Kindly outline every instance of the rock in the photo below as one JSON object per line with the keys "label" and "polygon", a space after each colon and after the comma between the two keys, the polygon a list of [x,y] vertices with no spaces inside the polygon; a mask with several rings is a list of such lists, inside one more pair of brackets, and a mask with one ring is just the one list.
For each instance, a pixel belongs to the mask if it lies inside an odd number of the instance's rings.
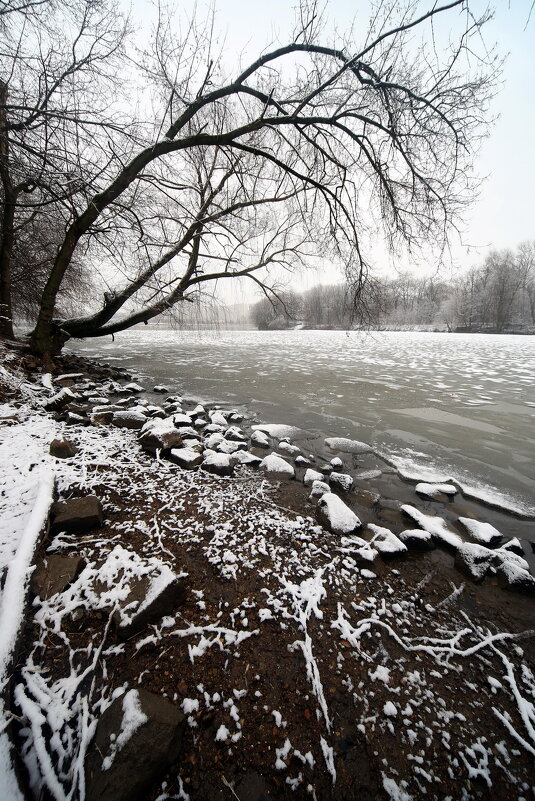
{"label": "rock", "polygon": [[331,492],[326,492],[319,500],[316,509],[316,514],[318,521],[325,528],[335,534],[349,534],[361,527],[361,521],[347,505],[335,494]]}
{"label": "rock", "polygon": [[400,540],[410,549],[426,551],[435,549],[435,545],[432,536],[429,532],[419,529],[407,529],[397,535]]}
{"label": "rock", "polygon": [[304,467],[309,466],[311,463],[310,459],[307,458],[302,455],[298,455],[295,459],[295,464],[299,466]]}
{"label": "rock", "polygon": [[62,592],[78,577],[84,568],[86,563],[81,557],[69,557],[57,555],[50,555],[38,562],[30,580],[30,586],[31,592],[42,600],[46,600],[57,593]]}
{"label": "rock", "polygon": [[202,461],[201,468],[207,472],[221,476],[230,476],[233,472],[233,467],[230,455],[226,453],[221,453],[209,450],[204,452],[204,460]]}
{"label": "rock", "polygon": [[234,462],[244,465],[252,467],[259,467],[262,460],[258,457],[245,450],[238,450],[232,457]]}
{"label": "rock", "polygon": [[78,398],[78,395],[72,391],[67,387],[63,387],[60,391],[43,402],[43,407],[48,411],[60,411],[69,403]]}
{"label": "rock", "polygon": [[517,565],[511,562],[503,562],[497,569],[497,576],[498,582],[503,589],[513,591],[532,596],[535,596],[535,579],[528,571]]}
{"label": "rock", "polygon": [[102,405],[107,403],[108,401],[107,397],[95,395],[89,395],[87,398],[87,402],[88,404],[97,405]]}
{"label": "rock", "polygon": [[162,385],[158,385],[153,387],[153,392],[158,393],[164,394],[169,392],[169,390],[166,386]]}
{"label": "rock", "polygon": [[407,553],[408,547],[394,534],[389,529],[373,524],[368,524],[367,528],[373,534],[373,538],[369,544],[378,551],[383,558],[386,559],[397,557]]}
{"label": "rock", "polygon": [[319,479],[312,481],[311,492],[309,498],[309,500],[322,497],[326,493],[330,493],[331,489],[329,485],[325,482]]}
{"label": "rock", "polygon": [[81,415],[72,412],[68,412],[65,417],[65,423],[72,425],[89,425],[89,420],[85,417]]}
{"label": "rock", "polygon": [[229,427],[225,416],[218,410],[209,413],[210,420],[213,425],[222,426],[226,428]]}
{"label": "rock", "polygon": [[135,430],[141,429],[147,420],[146,415],[138,411],[131,410],[114,412],[112,420],[113,425],[120,428],[125,428]]}
{"label": "rock", "polygon": [[372,450],[370,446],[362,442],[350,439],[338,437],[325,439],[325,444],[332,450],[338,450],[345,453],[358,454],[370,452]]}
{"label": "rock", "polygon": [[85,765],[86,801],[143,801],[152,787],[157,787],[161,784],[162,778],[179,757],[186,717],[178,708],[165,699],[140,688],[129,691],[124,695],[114,700],[98,721],[95,736],[88,750]]}
{"label": "rock", "polygon": [[140,446],[146,451],[154,455],[158,450],[163,451],[167,451],[174,448],[180,448],[183,441],[182,433],[174,426],[172,418],[154,418],[145,422],[138,439]]}
{"label": "rock", "polygon": [[343,468],[343,461],[339,457],[335,457],[329,461],[331,466],[334,470],[339,470],[342,466]]}
{"label": "rock", "polygon": [[407,504],[403,504],[400,508],[405,514],[413,520],[425,530],[429,532],[438,543],[449,549],[456,550],[463,545],[463,539],[456,533],[450,529],[442,518],[425,514],[416,508]]}
{"label": "rock", "polygon": [[163,617],[171,614],[184,599],[186,595],[186,588],[183,580],[177,577],[167,565],[161,563],[157,570],[133,580],[130,586],[130,591],[125,599],[121,600],[119,607],[112,615],[112,619],[117,632],[121,639],[127,639],[145,629],[148,624],[158,622]]}
{"label": "rock", "polygon": [[329,483],[335,488],[341,491],[346,493],[350,491],[353,485],[353,480],[350,475],[337,472],[332,472],[329,476]]}
{"label": "rock", "polygon": [[377,506],[380,501],[381,496],[377,493],[362,489],[359,489],[354,495],[355,502],[359,505],[365,508],[372,508]]}
{"label": "rock", "polygon": [[101,526],[103,522],[103,514],[101,502],[97,496],[84,496],[86,497],[76,498],[54,503],[51,509],[51,515],[52,521],[50,529],[53,535],[60,531],[64,531],[70,533],[82,533],[92,530]]}
{"label": "rock", "polygon": [[78,451],[78,447],[71,441],[64,439],[54,439],[50,445],[49,451],[52,456],[63,459],[75,456]]}
{"label": "rock", "polygon": [[267,434],[261,431],[253,431],[250,439],[253,446],[263,448],[270,448],[270,440]]}
{"label": "rock", "polygon": [[215,450],[219,444],[223,442],[225,439],[224,435],[220,431],[212,433],[204,439],[204,443],[206,448],[211,450]]}
{"label": "rock", "polygon": [[295,468],[287,462],[280,456],[274,453],[271,453],[261,461],[260,466],[261,469],[272,478],[279,479],[290,479],[295,477]]}
{"label": "rock", "polygon": [[239,428],[235,426],[230,426],[225,432],[225,439],[241,443],[247,443],[247,438]]}
{"label": "rock", "polygon": [[92,426],[108,425],[112,423],[114,414],[114,411],[94,411],[90,417],[90,422]]}
{"label": "rock", "polygon": [[514,537],[502,545],[501,548],[502,551],[510,551],[518,555],[523,556],[525,552],[523,546],[518,538]]}
{"label": "rock", "polygon": [[469,576],[475,582],[481,582],[492,566],[495,557],[493,551],[481,545],[465,542],[457,549],[455,557],[455,566],[462,572]]}
{"label": "rock", "polygon": [[125,392],[131,392],[138,393],[143,392],[143,387],[140,385],[136,383],[133,382],[128,384],[124,385],[123,390]]}
{"label": "rock", "polygon": [[323,474],[313,469],[307,469],[303,478],[303,483],[305,486],[312,485],[314,481],[323,481]]}
{"label": "rock", "polygon": [[182,412],[173,415],[173,421],[174,425],[178,428],[185,427],[191,427],[193,423],[193,420],[191,416]]}
{"label": "rock", "polygon": [[247,450],[247,442],[238,441],[229,441],[224,439],[216,446],[216,450],[222,453],[229,454],[233,454],[239,450]]}
{"label": "rock", "polygon": [[172,448],[167,458],[184,469],[192,469],[200,465],[203,460],[202,454],[195,451],[191,448]]}
{"label": "rock", "polygon": [[490,524],[464,517],[459,517],[458,522],[465,528],[472,540],[478,543],[489,546],[496,545],[503,539],[503,535],[495,528]]}
{"label": "rock", "polygon": [[302,449],[285,441],[281,441],[278,446],[278,450],[283,453],[292,456],[296,456],[300,454]]}
{"label": "rock", "polygon": [[445,495],[449,497],[457,494],[458,490],[453,484],[441,483],[434,484],[422,482],[416,485],[415,490],[419,495],[433,499]]}
{"label": "rock", "polygon": [[373,567],[380,560],[379,552],[369,543],[360,537],[354,535],[350,537],[342,537],[340,543],[344,552],[349,551],[357,566],[366,568]]}

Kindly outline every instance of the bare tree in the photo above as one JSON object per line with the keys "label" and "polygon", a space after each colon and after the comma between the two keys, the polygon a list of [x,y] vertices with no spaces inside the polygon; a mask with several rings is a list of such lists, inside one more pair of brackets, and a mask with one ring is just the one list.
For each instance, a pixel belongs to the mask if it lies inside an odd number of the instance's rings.
{"label": "bare tree", "polygon": [[[66,134],[67,149],[76,151],[77,180],[69,182],[65,233],[42,294],[38,318],[30,341],[36,353],[53,354],[71,336],[97,336],[144,320],[189,297],[203,282],[243,275],[268,287],[263,270],[280,260],[288,268],[311,252],[339,259],[358,294],[369,274],[362,238],[371,219],[378,219],[390,244],[405,240],[413,246],[430,237],[441,241],[470,196],[471,149],[485,130],[486,107],[497,75],[494,62],[475,60],[476,43],[486,17],[474,19],[465,0],[451,0],[418,14],[413,4],[398,10],[383,2],[362,42],[323,41],[324,31],[316,3],[302,0],[293,36],[229,78],[209,34],[193,22],[181,40],[175,41],[165,16],[160,12],[152,52],[141,59],[142,80],[152,88],[153,121],[138,120],[125,137],[112,120],[103,121],[102,108],[95,118],[96,139],[83,159]],[[85,318],[58,319],[57,298],[76,253],[91,261],[107,253],[114,265],[99,309]],[[10,149],[6,164],[24,150],[22,113],[33,127],[51,121],[54,93],[45,92],[46,102],[4,103],[3,130]],[[463,15],[464,27],[455,44],[442,52],[415,42],[415,33],[424,35],[438,15]],[[117,57],[124,34],[114,25],[87,36],[110,50],[108,60],[91,62],[94,92],[111,78],[102,65]],[[76,117],[77,132],[92,120],[88,108]],[[169,209],[165,223],[150,214],[150,206]],[[80,86],[70,95],[85,103],[88,86]],[[126,273],[126,285],[118,289],[117,275]],[[195,162],[201,167],[194,181],[192,171]],[[225,194],[219,219],[215,208]],[[231,171],[219,190],[223,170]],[[237,266],[248,246],[248,260]]]}

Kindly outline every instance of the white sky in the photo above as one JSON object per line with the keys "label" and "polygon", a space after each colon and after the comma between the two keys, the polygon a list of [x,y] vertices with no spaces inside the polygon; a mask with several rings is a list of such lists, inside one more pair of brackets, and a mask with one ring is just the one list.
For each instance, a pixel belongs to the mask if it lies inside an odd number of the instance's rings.
{"label": "white sky", "polygon": [[[452,238],[452,261],[455,268],[466,268],[481,261],[490,248],[515,248],[520,242],[535,238],[535,205],[533,198],[535,183],[535,10],[528,25],[532,0],[495,0],[494,17],[484,28],[484,39],[488,46],[496,44],[500,55],[508,55],[503,74],[503,85],[492,105],[492,114],[498,117],[491,134],[481,148],[476,168],[482,180],[480,197],[466,215],[462,245],[458,239]],[[254,59],[260,51],[275,40],[286,40],[285,32],[291,29],[295,0],[215,0],[217,29],[226,40],[228,64],[242,56],[245,64]],[[370,5],[369,0],[328,0],[328,15],[339,31],[346,30],[355,17],[357,27],[366,27]],[[297,288],[337,279],[335,275],[323,270],[321,276],[314,271],[298,280]],[[377,268],[383,273],[389,270],[389,257],[379,243],[373,250]],[[177,9],[190,14],[195,5],[194,0],[178,0]],[[483,0],[476,0],[469,3],[476,16],[488,6]],[[201,0],[195,4],[200,15],[204,16],[212,2]],[[146,0],[134,0],[134,12],[143,14]],[[451,17],[446,13],[443,17],[444,28],[441,33],[447,35]],[[426,269],[402,260],[401,265],[419,272]],[[434,270],[436,263],[429,256],[430,267]],[[430,8],[433,4],[430,0],[421,7]]]}

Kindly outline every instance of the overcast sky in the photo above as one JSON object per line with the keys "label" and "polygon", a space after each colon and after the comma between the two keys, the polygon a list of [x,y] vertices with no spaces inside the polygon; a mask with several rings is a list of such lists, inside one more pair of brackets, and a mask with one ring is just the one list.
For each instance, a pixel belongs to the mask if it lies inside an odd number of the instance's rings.
{"label": "overcast sky", "polygon": [[[454,238],[452,254],[455,268],[465,268],[482,260],[490,248],[513,248],[522,241],[535,238],[535,66],[535,8],[528,24],[532,0],[495,0],[494,17],[485,27],[485,42],[490,46],[496,44],[500,54],[507,56],[503,74],[503,84],[492,106],[492,114],[498,117],[491,134],[481,148],[477,163],[478,173],[481,177],[481,194],[465,218],[464,245]],[[216,28],[225,36],[229,63],[241,54],[245,63],[255,58],[261,50],[274,41],[285,41],[293,19],[294,0],[216,0]],[[342,32],[356,19],[356,34],[361,24],[365,30],[370,8],[369,0],[329,0],[327,7],[332,23]],[[383,271],[388,268],[388,255],[379,244],[374,250],[377,267]],[[469,4],[476,16],[487,8],[487,3],[477,0]],[[192,0],[178,0],[177,7],[180,11],[191,11],[195,4]],[[452,17],[447,13],[442,16],[443,34],[447,34]],[[205,0],[196,3],[199,14],[205,14],[211,3]],[[140,12],[146,0],[134,0],[134,8]],[[309,285],[317,282],[317,276],[311,274],[304,282]],[[422,8],[431,8],[432,0],[428,4],[422,3]],[[413,266],[404,261],[403,267]]]}

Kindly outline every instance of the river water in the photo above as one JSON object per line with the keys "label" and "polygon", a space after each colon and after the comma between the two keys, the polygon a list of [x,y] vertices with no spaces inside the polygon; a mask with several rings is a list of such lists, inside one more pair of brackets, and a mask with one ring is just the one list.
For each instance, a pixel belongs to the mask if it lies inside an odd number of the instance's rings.
{"label": "river water", "polygon": [[183,391],[190,397],[248,408],[262,422],[292,424],[323,435],[348,437],[366,441],[405,478],[436,480],[455,479],[467,495],[527,517],[535,517],[535,337],[404,332],[282,331],[180,331],[137,329],[117,334],[114,340],[91,340],[72,345],[76,352],[128,368],[147,382],[164,383],[173,391]]}

